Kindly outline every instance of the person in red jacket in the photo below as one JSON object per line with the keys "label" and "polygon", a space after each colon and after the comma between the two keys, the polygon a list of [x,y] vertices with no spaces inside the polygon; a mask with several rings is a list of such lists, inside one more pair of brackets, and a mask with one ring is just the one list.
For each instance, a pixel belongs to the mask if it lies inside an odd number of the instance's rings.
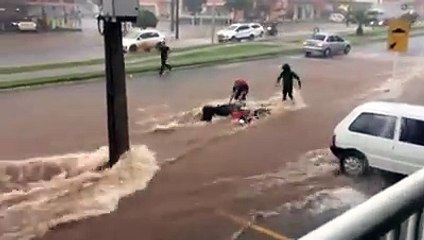
{"label": "person in red jacket", "polygon": [[249,91],[249,87],[248,82],[242,79],[239,79],[235,81],[233,85],[231,97],[229,102],[231,103],[233,99],[237,101],[246,101],[246,98]]}

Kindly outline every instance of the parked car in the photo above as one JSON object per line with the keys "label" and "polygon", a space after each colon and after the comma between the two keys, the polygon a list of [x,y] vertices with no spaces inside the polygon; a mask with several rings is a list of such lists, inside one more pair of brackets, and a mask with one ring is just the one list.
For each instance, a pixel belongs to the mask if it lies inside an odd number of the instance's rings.
{"label": "parked car", "polygon": [[252,28],[252,31],[256,39],[258,37],[263,37],[264,35],[264,28],[261,24],[257,23],[250,23],[250,27]]}
{"label": "parked car", "polygon": [[254,40],[255,36],[255,31],[251,26],[250,24],[233,24],[228,27],[224,29],[217,32],[218,41],[220,42],[233,41],[240,41],[244,39]]}
{"label": "parked car", "polygon": [[157,46],[158,43],[165,40],[165,35],[159,31],[155,29],[147,29],[143,30],[137,29],[132,29],[123,39],[123,48],[125,52],[136,52],[140,49],[144,50],[145,51],[149,51]]}
{"label": "parked car", "polygon": [[313,54],[317,54],[321,55],[325,57],[329,57],[333,55],[338,53],[349,54],[351,48],[351,44],[340,36],[335,34],[323,33],[315,33],[311,38],[303,42],[303,47],[306,58]]}
{"label": "parked car", "polygon": [[342,171],[349,175],[358,176],[363,175],[370,167],[384,170],[395,173],[408,175],[424,167],[424,107],[421,106],[390,102],[369,102],[357,107],[340,122],[336,127],[334,131],[333,141],[330,148],[332,152],[340,161],[340,166]]}
{"label": "parked car", "polygon": [[11,23],[14,28],[19,31],[24,32],[34,32],[38,31],[38,26],[36,22],[30,19],[24,18],[26,19],[22,19],[14,21]]}
{"label": "parked car", "polygon": [[329,20],[332,22],[338,23],[342,23],[345,22],[345,15],[344,15],[341,13],[331,13],[329,17]]}

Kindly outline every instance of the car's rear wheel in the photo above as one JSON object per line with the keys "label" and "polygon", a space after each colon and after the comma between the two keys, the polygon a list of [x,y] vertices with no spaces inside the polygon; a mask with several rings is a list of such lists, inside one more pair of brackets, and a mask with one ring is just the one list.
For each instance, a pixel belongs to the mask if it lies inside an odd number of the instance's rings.
{"label": "car's rear wheel", "polygon": [[326,58],[331,56],[331,50],[328,48],[324,50],[323,54],[324,58],[325,56]]}
{"label": "car's rear wheel", "polygon": [[341,161],[341,167],[342,172],[346,173],[347,175],[355,177],[359,177],[365,175],[369,168],[367,159],[364,155],[360,153],[355,151],[353,151],[345,153]]}
{"label": "car's rear wheel", "polygon": [[259,37],[263,38],[261,37],[264,37],[264,32],[262,30],[259,36]]}
{"label": "car's rear wheel", "polygon": [[255,37],[252,33],[249,37],[249,40],[252,41],[256,38]]}
{"label": "car's rear wheel", "polygon": [[137,52],[138,49],[136,45],[131,45],[129,49],[129,51],[135,53],[133,52]]}
{"label": "car's rear wheel", "polygon": [[348,44],[348,46],[346,46],[343,52],[346,56],[347,55],[350,53],[351,48]]}
{"label": "car's rear wheel", "polygon": [[311,52],[305,52],[305,57],[310,57],[311,56]]}

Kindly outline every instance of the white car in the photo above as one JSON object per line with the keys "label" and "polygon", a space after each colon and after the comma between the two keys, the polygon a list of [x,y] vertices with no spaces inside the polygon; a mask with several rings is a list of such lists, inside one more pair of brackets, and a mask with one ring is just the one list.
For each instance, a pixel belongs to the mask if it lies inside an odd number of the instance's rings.
{"label": "white car", "polygon": [[343,14],[339,13],[331,13],[329,17],[329,19],[331,22],[340,23],[346,22],[345,21],[345,16]]}
{"label": "white car", "polygon": [[385,170],[390,172],[408,175],[424,167],[424,107],[420,106],[400,103],[388,102],[369,102],[357,107],[338,124],[334,131],[332,146],[330,148],[332,152],[340,161],[341,171],[349,175],[358,176],[366,173],[369,167]]}
{"label": "white car", "polygon": [[165,35],[159,31],[155,29],[148,29],[142,30],[138,29],[134,29],[128,33],[123,39],[123,48],[125,52],[135,52],[141,49],[145,51],[149,51],[157,46],[158,42],[165,41]]}
{"label": "white car", "polygon": [[37,23],[31,20],[30,20],[24,19],[26,20],[22,20],[14,22],[11,24],[14,26],[20,31],[24,32],[29,31],[34,32],[38,30],[38,28]]}
{"label": "white car", "polygon": [[228,27],[224,29],[217,32],[218,41],[220,42],[233,41],[240,41],[244,39],[254,40],[255,36],[255,31],[251,26],[251,24],[233,24]]}
{"label": "white car", "polygon": [[256,38],[259,37],[263,37],[264,35],[264,28],[261,24],[257,23],[251,23],[250,26],[252,29],[252,31],[253,33]]}

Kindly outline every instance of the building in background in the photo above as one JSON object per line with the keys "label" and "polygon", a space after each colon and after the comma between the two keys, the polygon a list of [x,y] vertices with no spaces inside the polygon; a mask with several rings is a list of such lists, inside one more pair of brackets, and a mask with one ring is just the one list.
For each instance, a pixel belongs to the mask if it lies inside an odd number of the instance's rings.
{"label": "building in background", "polygon": [[76,4],[75,0],[27,0],[27,11],[29,17],[37,19],[44,30],[69,29],[77,29],[81,28],[81,20],[82,16],[77,4]]}

